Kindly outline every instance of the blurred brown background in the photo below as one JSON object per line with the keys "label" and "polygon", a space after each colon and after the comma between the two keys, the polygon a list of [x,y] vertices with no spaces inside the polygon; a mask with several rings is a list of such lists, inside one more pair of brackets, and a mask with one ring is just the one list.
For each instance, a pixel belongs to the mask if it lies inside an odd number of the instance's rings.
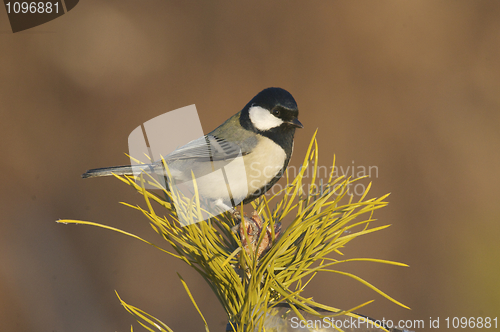
{"label": "blurred brown background", "polygon": [[372,317],[399,320],[424,319],[427,331],[429,317],[452,317],[500,317],[500,244],[500,180],[500,1],[270,1],[248,2],[98,1],[84,0],[61,19],[12,35],[5,10],[0,9],[0,141],[2,185],[0,196],[0,322],[3,331],[130,331],[130,324],[141,330],[119,304],[114,289],[128,302],[158,317],[177,331],[203,331],[203,324],[177,278],[176,270],[185,278],[213,331],[224,331],[226,316],[203,279],[184,264],[136,240],[100,228],[55,224],[55,220],[65,218],[95,221],[127,230],[161,244],[142,215],[118,204],[119,200],[140,205],[141,197],[114,178],[83,180],[79,177],[86,169],[127,163],[127,134],[154,116],[195,103],[206,133],[243,107],[258,91],[270,86],[284,87],[296,97],[304,129],[297,132],[292,165],[300,164],[313,131],[319,127],[320,163],[328,166],[335,152],[338,165],[376,165],[379,170],[370,197],[391,193],[389,206],[377,212],[378,224],[393,224],[390,228],[350,243],[344,251],[346,257],[374,257],[409,263],[409,269],[372,263],[346,265],[342,269],[358,274],[413,309],[406,311],[353,280],[332,275],[319,276],[306,294],[329,305],[347,309],[373,298],[377,301],[359,311]]}

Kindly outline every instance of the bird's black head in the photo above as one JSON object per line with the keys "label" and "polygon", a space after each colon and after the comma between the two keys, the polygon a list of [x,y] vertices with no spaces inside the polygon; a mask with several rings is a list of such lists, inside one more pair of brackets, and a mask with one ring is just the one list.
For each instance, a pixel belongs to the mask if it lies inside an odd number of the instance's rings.
{"label": "bird's black head", "polygon": [[289,92],[280,88],[267,88],[256,95],[245,107],[241,113],[240,124],[245,128],[267,137],[279,144],[286,150],[291,149],[295,129],[303,127],[298,118],[298,108],[295,100]]}

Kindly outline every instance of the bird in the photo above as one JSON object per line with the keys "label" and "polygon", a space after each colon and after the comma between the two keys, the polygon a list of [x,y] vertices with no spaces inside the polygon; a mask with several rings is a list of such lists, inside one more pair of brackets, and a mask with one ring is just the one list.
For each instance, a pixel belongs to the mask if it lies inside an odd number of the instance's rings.
{"label": "bird", "polygon": [[[189,182],[194,174],[200,195],[226,210],[239,204],[247,204],[264,194],[282,177],[289,163],[293,150],[295,129],[304,127],[298,119],[299,110],[296,102],[292,95],[283,88],[271,87],[263,90],[253,97],[242,109],[211,132],[180,147],[163,157],[171,176],[169,180],[178,183]],[[149,164],[120,166],[92,169],[85,172],[81,177],[88,178],[114,175],[134,175],[138,170],[166,175],[162,159]],[[220,172],[215,170],[223,170],[223,177]],[[170,182],[166,186],[171,186]]]}

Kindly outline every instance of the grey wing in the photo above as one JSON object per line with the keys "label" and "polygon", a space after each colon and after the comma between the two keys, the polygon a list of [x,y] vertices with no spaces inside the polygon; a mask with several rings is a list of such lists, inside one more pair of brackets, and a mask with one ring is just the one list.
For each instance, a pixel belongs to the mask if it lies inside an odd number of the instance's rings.
{"label": "grey wing", "polygon": [[176,160],[195,159],[199,161],[216,161],[232,159],[247,154],[249,151],[243,151],[242,147],[239,144],[227,141],[218,137],[211,135],[207,135],[192,141],[170,153],[164,158],[169,162]]}

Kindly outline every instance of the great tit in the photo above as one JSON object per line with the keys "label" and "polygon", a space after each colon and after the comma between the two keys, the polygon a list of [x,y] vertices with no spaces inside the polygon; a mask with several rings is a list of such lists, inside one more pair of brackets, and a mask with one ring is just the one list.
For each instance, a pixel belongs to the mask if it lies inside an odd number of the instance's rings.
{"label": "great tit", "polygon": [[[207,135],[192,141],[163,157],[171,174],[171,179],[177,182],[190,181],[195,176],[200,195],[219,204],[235,206],[241,202],[245,205],[267,192],[281,177],[284,173],[292,154],[295,129],[304,127],[298,120],[298,107],[292,95],[286,90],[279,88],[267,88],[256,95],[244,108]],[[89,170],[81,176],[84,178],[115,175],[133,175],[137,170],[166,175],[162,159],[151,164],[130,166],[119,166]],[[214,170],[224,170],[224,177],[216,176]]]}

